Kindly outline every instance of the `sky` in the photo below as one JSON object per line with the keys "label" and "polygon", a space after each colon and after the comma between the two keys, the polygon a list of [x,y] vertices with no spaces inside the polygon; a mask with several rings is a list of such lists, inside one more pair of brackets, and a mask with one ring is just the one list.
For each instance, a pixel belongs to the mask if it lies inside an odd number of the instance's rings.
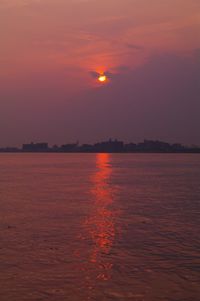
{"label": "sky", "polygon": [[[46,141],[52,144],[72,143],[78,141],[82,143],[90,143],[115,138],[129,142],[139,142],[145,139],[155,139],[170,142],[178,142],[188,145],[200,145],[200,0],[194,0],[1,0],[0,5],[0,146],[19,146],[23,143]],[[97,77],[103,74],[107,76],[106,82],[99,82]]]}

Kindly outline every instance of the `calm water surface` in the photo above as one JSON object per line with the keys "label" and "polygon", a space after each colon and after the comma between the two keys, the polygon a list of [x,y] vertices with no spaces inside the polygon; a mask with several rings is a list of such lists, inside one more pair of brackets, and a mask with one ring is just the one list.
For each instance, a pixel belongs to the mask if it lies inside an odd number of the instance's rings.
{"label": "calm water surface", "polygon": [[166,154],[39,154],[0,154],[0,297],[1,301],[37,301],[41,300],[58,301],[107,301],[112,300],[155,301],[159,300],[182,301],[200,301],[200,155]]}

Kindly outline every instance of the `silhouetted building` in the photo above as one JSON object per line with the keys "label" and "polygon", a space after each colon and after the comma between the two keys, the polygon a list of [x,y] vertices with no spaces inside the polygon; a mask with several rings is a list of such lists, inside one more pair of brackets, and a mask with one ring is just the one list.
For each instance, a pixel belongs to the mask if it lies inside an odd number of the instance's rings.
{"label": "silhouetted building", "polygon": [[61,152],[65,153],[71,152],[102,153],[100,152],[107,153],[134,153],[138,152],[143,153],[200,153],[200,147],[196,146],[184,146],[179,143],[171,144],[166,142],[155,140],[145,140],[141,143],[131,143],[125,144],[121,141],[109,139],[110,140],[92,144],[87,144],[79,145],[78,140],[76,143],[68,144],[64,144],[60,146],[56,145],[49,147],[47,143],[37,143],[23,144],[22,148],[20,149],[14,147],[10,147],[0,148],[0,152]]}
{"label": "silhouetted building", "polygon": [[33,143],[33,142],[29,144],[23,144],[22,150],[28,152],[45,152],[49,150],[48,143]]}
{"label": "silhouetted building", "polygon": [[78,150],[80,151],[78,152],[95,152],[94,146],[90,144],[84,144],[80,146]]}
{"label": "silhouetted building", "polygon": [[181,150],[181,152],[185,150],[185,147],[182,145],[178,143],[174,144],[172,144],[171,147],[171,151],[174,152],[180,152]]}
{"label": "silhouetted building", "polygon": [[56,152],[58,152],[60,148],[59,146],[55,144],[55,145],[52,146],[51,151]]}
{"label": "silhouetted building", "polygon": [[60,151],[63,152],[73,152],[77,151],[77,148],[78,144],[76,143],[74,144],[65,144],[60,147]]}
{"label": "silhouetted building", "polygon": [[171,147],[169,143],[163,142],[162,141],[144,140],[144,142],[137,145],[137,151],[146,152],[170,152]]}
{"label": "silhouetted building", "polygon": [[115,140],[109,139],[109,141],[107,141],[99,143],[94,144],[94,150],[97,152],[123,152],[124,148],[124,143],[122,141],[118,141],[116,138]]}
{"label": "silhouetted building", "polygon": [[20,149],[15,147],[8,147],[4,148],[0,148],[0,152],[20,152]]}
{"label": "silhouetted building", "polygon": [[137,150],[137,144],[133,143],[128,143],[130,144],[125,144],[124,147],[124,151],[127,152],[136,152]]}

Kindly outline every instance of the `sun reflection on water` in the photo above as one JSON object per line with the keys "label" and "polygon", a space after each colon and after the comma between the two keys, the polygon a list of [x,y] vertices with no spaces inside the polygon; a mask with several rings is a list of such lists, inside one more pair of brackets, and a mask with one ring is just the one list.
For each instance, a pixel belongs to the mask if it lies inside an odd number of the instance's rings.
{"label": "sun reflection on water", "polygon": [[92,178],[92,187],[91,191],[92,199],[93,200],[91,213],[83,224],[92,246],[88,246],[89,249],[86,270],[87,287],[89,293],[88,300],[90,300],[98,287],[102,283],[110,280],[112,275],[113,259],[110,255],[110,252],[114,243],[116,232],[115,220],[117,214],[113,207],[115,192],[115,186],[111,184],[112,167],[110,161],[110,154],[96,154],[96,171]]}

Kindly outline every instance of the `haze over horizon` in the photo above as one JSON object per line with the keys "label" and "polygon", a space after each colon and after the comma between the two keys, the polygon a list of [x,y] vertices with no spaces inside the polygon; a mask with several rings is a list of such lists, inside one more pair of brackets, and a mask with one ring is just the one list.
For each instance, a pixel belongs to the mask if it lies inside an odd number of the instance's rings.
{"label": "haze over horizon", "polygon": [[[178,142],[189,145],[194,144],[200,145],[200,117],[200,2],[196,0],[170,0],[166,1],[154,0],[67,0],[0,0],[1,38],[0,61],[0,146],[17,146],[30,141],[46,141],[50,144],[61,144],[78,140],[82,143],[101,141],[111,137],[128,142],[138,142],[144,139],[156,139],[168,142]],[[108,79],[104,84],[97,80],[100,74],[105,74]]]}

